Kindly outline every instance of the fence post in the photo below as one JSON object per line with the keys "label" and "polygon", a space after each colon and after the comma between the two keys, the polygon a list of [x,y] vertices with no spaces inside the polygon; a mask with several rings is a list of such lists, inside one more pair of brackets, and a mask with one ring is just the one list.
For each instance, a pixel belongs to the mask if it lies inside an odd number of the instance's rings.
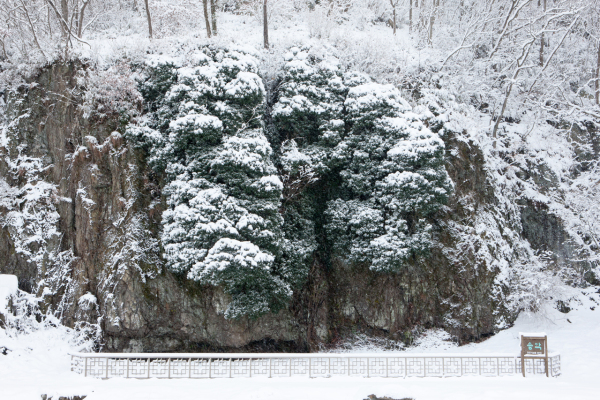
{"label": "fence post", "polygon": [[500,376],[500,367],[499,358],[497,358],[497,365],[496,363],[497,371],[497,376]]}
{"label": "fence post", "polygon": [[230,358],[229,363],[229,378],[232,378],[232,358]]}
{"label": "fence post", "polygon": [[544,360],[545,362],[546,376],[549,377],[549,364],[548,359],[549,349],[548,345],[547,336],[545,336],[545,346],[546,344],[545,352],[545,356]]}
{"label": "fence post", "polygon": [[309,357],[309,361],[308,370],[309,378],[313,377],[311,375],[311,374],[312,358]]}
{"label": "fence post", "polygon": [[463,368],[463,359],[464,358],[460,357],[460,376],[463,376],[464,375]]}
{"label": "fence post", "polygon": [[84,377],[87,377],[87,372],[88,358],[86,357],[83,359],[85,360],[84,365]]}
{"label": "fence post", "polygon": [[168,374],[167,378],[170,379],[171,377],[171,358],[168,358],[167,361],[167,369]]}
{"label": "fence post", "polygon": [[208,361],[208,367],[209,379],[212,378],[212,358],[209,358]]}
{"label": "fence post", "polygon": [[131,359],[127,358],[126,369],[127,367],[126,373],[126,377],[129,378],[130,364],[130,360]]}
{"label": "fence post", "polygon": [[387,357],[385,358],[386,362],[386,378],[389,377],[389,357]]}
{"label": "fence post", "polygon": [[272,378],[272,358],[269,358],[269,378]]}
{"label": "fence post", "polygon": [[109,367],[109,359],[107,356],[106,361],[106,365],[105,378],[108,379]]}
{"label": "fence post", "polygon": [[445,362],[443,356],[441,360],[442,362],[442,377],[446,376],[445,375]]}
{"label": "fence post", "polygon": [[249,377],[252,377],[252,358],[250,358],[249,361]]}
{"label": "fence post", "polygon": [[478,365],[479,373],[480,377],[482,375],[481,370],[481,357],[479,357],[478,360]]}
{"label": "fence post", "polygon": [[192,376],[192,358],[190,357],[188,361],[188,377],[191,378]]}
{"label": "fence post", "polygon": [[328,376],[331,377],[331,357],[328,357]]}
{"label": "fence post", "polygon": [[427,368],[426,359],[425,357],[423,358],[424,364],[423,363],[424,369],[424,377],[426,377],[426,370]]}
{"label": "fence post", "polygon": [[149,357],[147,359],[147,377],[149,380],[150,376],[150,363],[151,361]]}
{"label": "fence post", "polygon": [[289,377],[293,376],[292,375],[292,366],[293,360],[290,356],[289,361]]}
{"label": "fence post", "polygon": [[367,378],[370,378],[370,370],[369,361],[369,357],[366,358],[367,370]]}

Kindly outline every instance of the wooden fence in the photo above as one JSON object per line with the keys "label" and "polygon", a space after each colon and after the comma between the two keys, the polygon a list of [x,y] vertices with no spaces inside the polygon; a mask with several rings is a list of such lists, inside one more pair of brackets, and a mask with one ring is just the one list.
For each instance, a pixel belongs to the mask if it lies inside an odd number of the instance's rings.
{"label": "wooden fence", "polygon": [[[213,354],[197,353],[189,354],[177,353],[173,354],[97,353],[73,353],[72,358],[72,371],[88,377],[105,378],[117,377],[132,378],[223,378],[246,377],[291,377],[304,376],[310,378],[344,376],[368,377],[456,377],[468,375],[497,376],[521,374],[521,357],[504,354],[484,354],[476,355],[454,354],[351,354],[328,353],[310,354]],[[526,359],[525,366],[527,374],[546,374],[544,360]],[[559,353],[549,354],[549,376],[557,376],[561,373]]]}

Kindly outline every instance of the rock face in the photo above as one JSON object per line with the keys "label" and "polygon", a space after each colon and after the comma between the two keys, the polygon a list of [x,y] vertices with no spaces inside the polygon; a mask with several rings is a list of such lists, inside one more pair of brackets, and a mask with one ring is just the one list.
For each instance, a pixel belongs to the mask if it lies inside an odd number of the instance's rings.
{"label": "rock face", "polygon": [[[255,342],[274,341],[293,348],[305,346],[301,333],[288,313],[252,321],[235,322],[226,320],[221,314],[226,300],[219,291],[208,288],[188,287],[163,270],[159,256],[160,250],[155,231],[160,221],[160,190],[151,181],[132,148],[126,145],[118,132],[119,126],[118,115],[99,119],[86,117],[82,108],[77,76],[84,73],[85,67],[77,64],[55,64],[43,70],[27,85],[21,86],[20,92],[8,97],[7,118],[16,118],[0,167],[2,177],[12,187],[35,186],[50,183],[51,204],[30,204],[33,209],[49,208],[58,215],[55,232],[34,247],[45,246],[44,253],[52,256],[40,263],[32,262],[30,254],[38,249],[19,248],[17,229],[9,224],[0,230],[0,258],[3,262],[0,271],[18,275],[21,290],[45,292],[48,306],[62,309],[65,323],[73,327],[79,320],[95,324],[102,315],[100,323],[105,334],[106,350],[153,351],[196,350],[215,348],[241,348]],[[18,175],[25,157],[40,162],[34,177]],[[22,199],[15,197],[4,201],[3,217],[8,221]],[[30,221],[30,225],[43,225],[41,221]],[[65,100],[64,95],[74,96]]]}
{"label": "rock face", "polygon": [[[351,268],[341,263],[335,263],[326,280],[329,286],[328,296],[323,300],[329,311],[329,327],[334,330],[334,336],[343,336],[358,327],[365,331],[382,334],[397,340],[411,341],[411,328],[417,326],[443,326],[461,340],[470,340],[493,332],[495,306],[490,299],[495,273],[485,263],[478,260],[475,254],[466,254],[462,261],[448,256],[448,249],[456,248],[459,240],[449,229],[454,222],[466,219],[473,213],[493,205],[494,197],[483,167],[483,155],[470,144],[447,137],[446,142],[448,153],[446,167],[453,181],[457,183],[454,193],[445,211],[439,214],[436,223],[436,245],[426,262],[415,265],[405,274],[375,274],[367,268]],[[447,323],[448,319],[455,319],[459,324],[456,328]]]}
{"label": "rock face", "polygon": [[[446,136],[447,168],[456,188],[448,206],[434,217],[436,245],[427,260],[416,262],[403,274],[378,274],[363,266],[349,266],[336,259],[327,267],[315,256],[308,283],[295,296],[288,309],[253,320],[226,320],[223,315],[228,300],[221,290],[184,281],[163,269],[159,233],[162,208],[161,183],[145,164],[142,156],[123,139],[123,115],[116,113],[93,114],[86,109],[86,89],[80,81],[90,72],[85,65],[56,63],[45,68],[14,92],[4,93],[5,132],[0,143],[0,221],[0,273],[17,274],[20,288],[44,297],[47,306],[60,311],[66,325],[100,324],[106,351],[307,351],[355,332],[364,332],[410,342],[414,327],[443,327],[464,341],[493,333],[500,314],[509,324],[513,316],[499,305],[493,286],[497,271],[478,256],[478,248],[461,248],[457,225],[475,218],[480,212],[497,207],[497,200],[484,167],[483,156],[474,143],[466,143],[452,135]],[[561,225],[529,203],[522,210],[523,225],[520,233],[534,245],[552,250],[561,247],[565,239]]]}

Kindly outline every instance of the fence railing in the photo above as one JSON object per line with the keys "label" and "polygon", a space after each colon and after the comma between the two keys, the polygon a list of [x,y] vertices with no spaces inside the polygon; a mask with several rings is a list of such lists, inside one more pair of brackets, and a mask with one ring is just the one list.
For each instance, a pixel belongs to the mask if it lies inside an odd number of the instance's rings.
{"label": "fence railing", "polygon": [[[202,353],[183,354],[85,353],[76,353],[72,355],[72,370],[85,376],[101,378],[121,377],[128,378],[193,378],[282,377],[305,376],[309,378],[343,376],[376,377],[445,377],[470,375],[497,376],[521,374],[521,357],[505,354],[466,355],[462,354],[446,354],[442,355],[424,354],[389,355],[375,354],[338,354],[330,353],[308,354],[209,354]],[[544,360],[526,359],[525,366],[527,374],[546,374]],[[549,355],[549,376],[557,376],[561,374],[560,355],[556,353]]]}

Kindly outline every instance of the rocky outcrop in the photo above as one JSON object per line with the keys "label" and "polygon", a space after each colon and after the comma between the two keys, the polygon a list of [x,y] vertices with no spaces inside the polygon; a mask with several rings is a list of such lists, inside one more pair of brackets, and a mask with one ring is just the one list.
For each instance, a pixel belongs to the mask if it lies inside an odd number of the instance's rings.
{"label": "rocky outcrop", "polygon": [[[42,263],[32,262],[30,249],[15,243],[17,232],[6,222],[0,232],[0,272],[18,275],[21,289],[44,295],[47,306],[62,310],[64,322],[71,327],[82,320],[92,325],[100,321],[107,350],[124,351],[164,351],[262,347],[303,349],[305,345],[301,329],[297,328],[289,313],[268,316],[257,321],[228,321],[221,315],[227,300],[220,291],[179,282],[162,268],[156,231],[160,217],[160,192],[134,150],[124,142],[120,132],[118,114],[102,118],[86,115],[82,105],[85,89],[76,80],[85,74],[85,65],[56,63],[44,69],[8,99],[7,119],[15,118],[0,166],[3,178],[13,187],[23,188],[28,184],[50,183],[52,187],[48,201],[59,216],[55,235],[43,241],[46,254],[61,255],[61,269],[57,271],[50,258]],[[39,160],[39,173],[29,178],[20,176],[18,160],[24,157]],[[21,191],[12,205],[3,210],[4,221],[25,201]],[[34,203],[34,209],[46,206]]]}
{"label": "rocky outcrop", "polygon": [[[476,216],[497,208],[497,201],[484,166],[484,158],[477,146],[449,134],[444,138],[447,149],[447,169],[456,187],[449,204],[432,219],[436,243],[429,256],[414,260],[406,271],[394,275],[371,272],[367,266],[349,266],[336,259],[328,265],[315,256],[308,283],[295,296],[288,309],[253,320],[227,320],[222,316],[229,298],[220,290],[183,280],[163,269],[158,234],[162,209],[161,182],[146,165],[144,157],[121,136],[128,117],[117,110],[93,113],[86,104],[86,74],[95,73],[80,63],[56,63],[46,67],[18,88],[17,92],[5,93],[6,139],[0,143],[0,177],[5,183],[5,193],[0,201],[0,272],[18,275],[20,288],[44,297],[47,306],[60,311],[65,325],[98,324],[103,331],[104,351],[308,351],[323,343],[331,343],[358,331],[410,342],[415,327],[443,327],[464,341],[494,333],[500,315],[509,323],[514,316],[502,308],[493,289],[497,271],[480,254],[477,240],[465,247],[461,237],[473,235]],[[529,202],[522,210],[522,235],[538,248],[560,248],[565,239],[560,223]],[[30,219],[13,220],[28,209]],[[23,237],[32,237],[31,232],[38,232],[38,239],[25,242]]]}

